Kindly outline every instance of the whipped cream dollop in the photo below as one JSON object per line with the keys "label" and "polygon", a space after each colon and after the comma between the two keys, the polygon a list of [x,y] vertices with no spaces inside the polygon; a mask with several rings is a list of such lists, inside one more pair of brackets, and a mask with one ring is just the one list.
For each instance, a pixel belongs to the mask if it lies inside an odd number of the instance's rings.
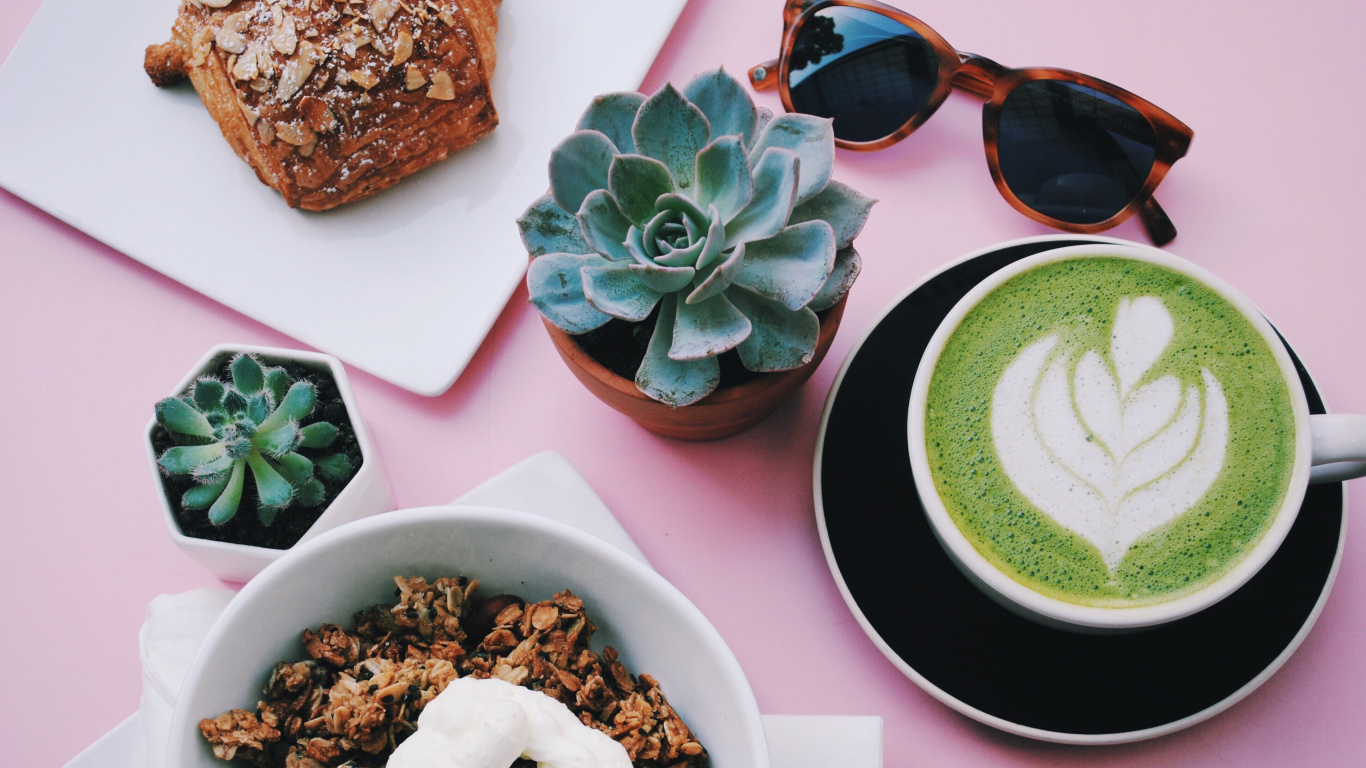
{"label": "whipped cream dollop", "polygon": [[563,703],[545,694],[497,679],[466,678],[454,680],[424,708],[417,722],[418,730],[395,749],[388,761],[387,768],[507,768],[519,757],[536,761],[541,768],[632,768],[626,749],[604,733],[583,724]]}

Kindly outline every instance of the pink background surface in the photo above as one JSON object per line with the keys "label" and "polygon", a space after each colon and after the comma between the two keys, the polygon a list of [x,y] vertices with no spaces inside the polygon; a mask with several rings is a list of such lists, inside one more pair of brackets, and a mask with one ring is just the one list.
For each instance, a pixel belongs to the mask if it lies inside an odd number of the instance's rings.
{"label": "pink background surface", "polygon": [[[836,177],[882,200],[858,244],[866,263],[830,357],[802,391],[762,425],[730,440],[697,445],[656,438],[592,398],[560,362],[522,289],[513,298],[466,372],[447,394],[430,400],[352,370],[356,394],[402,507],[445,502],[529,454],[558,449],[585,474],[658,569],[708,614],[743,663],[765,713],[878,714],[886,719],[886,765],[1366,765],[1366,535],[1351,529],[1340,575],[1321,619],[1297,654],[1262,688],[1219,717],[1173,736],[1116,748],[1075,748],[1035,743],[978,725],[937,703],[894,669],[857,628],[824,563],[813,517],[811,460],[820,408],[841,360],[879,310],[914,280],[961,254],[1001,240],[1050,232],[1016,213],[997,195],[984,166],[978,103],[958,93],[912,138],[881,154],[839,154]],[[6,659],[6,696],[0,698],[0,751],[8,765],[59,766],[138,707],[137,631],[152,596],[212,584],[215,579],[173,547],[166,535],[139,440],[152,407],[210,345],[225,340],[296,346],[290,339],[176,284],[0,191],[0,617],[0,658]],[[1359,241],[1366,162],[1361,72],[1366,69],[1366,5],[1326,1],[1262,8],[1213,0],[1112,3],[924,0],[908,8],[954,44],[1010,65],[1059,65],[1109,79],[1163,106],[1195,129],[1193,148],[1162,184],[1159,197],[1182,233],[1169,249],[1213,270],[1247,293],[1292,341],[1334,410],[1366,412],[1362,337],[1366,264]],[[721,63],[734,73],[777,54],[781,0],[692,0],[643,86],[646,91]],[[0,57],[7,56],[40,0],[0,2]],[[1109,234],[1143,241],[1137,222]],[[1363,509],[1362,484],[1352,483],[1353,511]],[[758,102],[780,109],[776,95],[762,94]]]}

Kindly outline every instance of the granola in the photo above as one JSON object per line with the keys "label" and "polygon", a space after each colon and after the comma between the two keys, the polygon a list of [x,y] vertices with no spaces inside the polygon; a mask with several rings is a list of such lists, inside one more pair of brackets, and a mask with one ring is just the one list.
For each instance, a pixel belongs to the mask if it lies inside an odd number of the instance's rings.
{"label": "granola", "polygon": [[[656,679],[646,674],[631,675],[610,645],[597,654],[589,646],[596,627],[584,611],[583,601],[567,589],[546,601],[530,603],[512,595],[477,596],[478,582],[464,577],[439,579],[430,583],[423,578],[396,576],[395,606],[376,605],[355,614],[352,632],[330,623],[302,633],[309,660],[276,664],[254,713],[240,708],[198,724],[219,759],[246,761],[262,768],[379,768],[397,745],[414,732],[420,711],[456,677],[496,678],[542,692],[564,703],[586,725],[606,733],[622,745],[636,768],[703,768],[707,753],[665,698]],[[519,759],[512,768],[534,768],[535,763]]]}

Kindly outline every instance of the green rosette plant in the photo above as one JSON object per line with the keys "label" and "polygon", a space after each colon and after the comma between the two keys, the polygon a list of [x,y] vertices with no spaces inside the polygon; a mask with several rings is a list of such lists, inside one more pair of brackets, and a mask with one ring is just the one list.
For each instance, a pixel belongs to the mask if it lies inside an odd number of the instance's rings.
{"label": "green rosette plant", "polygon": [[239,354],[230,361],[230,383],[211,376],[199,378],[184,396],[163,399],[155,407],[156,419],[180,444],[166,449],[157,460],[164,473],[190,475],[198,483],[184,494],[180,503],[187,509],[206,509],[211,524],[223,525],[235,516],[242,502],[248,473],[255,491],[257,516],[261,524],[270,527],[279,513],[295,503],[315,507],[325,499],[325,489],[314,473],[337,483],[349,478],[354,469],[344,453],[335,453],[313,460],[297,452],[300,448],[325,449],[338,438],[339,428],[324,420],[302,426],[317,402],[316,387],[309,381],[294,381],[282,367],[265,368],[253,355]]}
{"label": "green rosette plant", "polygon": [[820,335],[817,313],[842,301],[861,269],[854,243],[875,201],[832,179],[834,138],[830,120],[801,114],[780,115],[756,108],[741,84],[722,69],[696,77],[681,92],[668,83],[648,98],[638,93],[611,93],[594,98],[572,134],[554,149],[549,165],[550,192],[531,205],[518,221],[531,261],[527,277],[530,299],[549,323],[570,334],[585,334],[615,319],[644,322],[658,306],[658,319],[634,380],[640,392],[674,408],[694,403],[712,393],[721,382],[718,355],[733,349],[751,372],[774,372],[795,369],[811,361]]}

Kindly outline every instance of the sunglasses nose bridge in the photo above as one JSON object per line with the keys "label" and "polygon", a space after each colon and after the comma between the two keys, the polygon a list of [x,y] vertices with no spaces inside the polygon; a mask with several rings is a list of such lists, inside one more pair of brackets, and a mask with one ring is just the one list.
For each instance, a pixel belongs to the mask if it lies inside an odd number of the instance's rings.
{"label": "sunglasses nose bridge", "polygon": [[1006,68],[992,60],[972,53],[957,52],[960,62],[959,66],[952,76],[951,84],[955,87],[981,97],[992,98],[998,79],[1006,72]]}

